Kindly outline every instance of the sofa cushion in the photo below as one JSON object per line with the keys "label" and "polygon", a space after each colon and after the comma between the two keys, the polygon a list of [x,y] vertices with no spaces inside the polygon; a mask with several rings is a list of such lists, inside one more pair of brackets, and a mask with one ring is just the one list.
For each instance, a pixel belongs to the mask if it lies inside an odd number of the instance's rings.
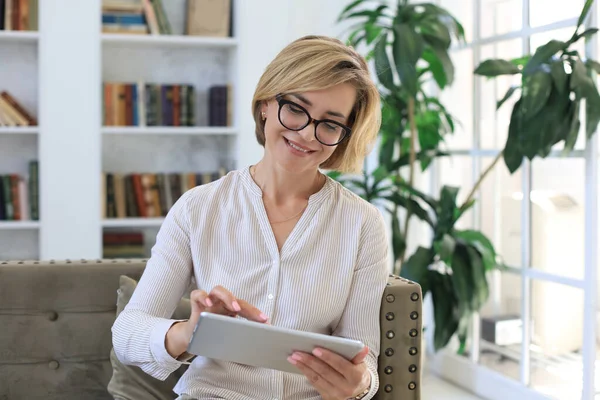
{"label": "sofa cushion", "polygon": [[[182,375],[187,370],[188,366],[184,364],[164,381],[158,380],[147,374],[138,367],[126,365],[122,364],[117,358],[113,349],[111,349],[110,358],[113,369],[113,374],[108,386],[108,392],[112,395],[114,399],[123,400],[154,399],[172,399],[176,398],[173,388]],[[127,276],[121,276],[117,299],[117,316],[123,310],[130,299],[137,285],[137,281]],[[177,319],[184,319],[189,318],[191,308],[190,307],[189,299],[182,298],[173,314],[172,318]]]}

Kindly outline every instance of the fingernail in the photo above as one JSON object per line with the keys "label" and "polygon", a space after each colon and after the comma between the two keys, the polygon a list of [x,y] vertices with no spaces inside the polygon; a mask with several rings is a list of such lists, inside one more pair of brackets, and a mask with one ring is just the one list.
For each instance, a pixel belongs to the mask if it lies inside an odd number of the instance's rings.
{"label": "fingernail", "polygon": [[297,364],[296,360],[291,357],[288,357],[287,359],[290,363],[295,365]]}
{"label": "fingernail", "polygon": [[210,298],[207,298],[206,300],[206,304],[210,307],[214,306],[213,305],[212,300],[211,302]]}
{"label": "fingernail", "polygon": [[293,359],[296,360],[301,360],[302,358],[300,354],[296,353],[295,352],[292,356]]}
{"label": "fingernail", "polygon": [[237,301],[233,301],[233,307],[235,311],[240,311],[241,309],[241,308]]}
{"label": "fingernail", "polygon": [[319,349],[314,349],[313,352],[314,355],[318,357],[321,357],[323,354],[321,350]]}
{"label": "fingernail", "polygon": [[263,313],[262,312],[259,316],[261,319],[266,321],[267,319],[268,321],[268,317]]}

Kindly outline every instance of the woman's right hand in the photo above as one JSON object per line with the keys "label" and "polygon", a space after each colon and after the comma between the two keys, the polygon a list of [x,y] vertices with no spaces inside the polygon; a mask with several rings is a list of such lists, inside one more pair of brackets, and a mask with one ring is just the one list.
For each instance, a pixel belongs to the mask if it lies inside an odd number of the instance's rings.
{"label": "woman's right hand", "polygon": [[195,290],[190,293],[191,313],[189,320],[173,324],[167,333],[165,341],[165,345],[168,352],[173,358],[177,358],[185,352],[201,313],[208,312],[235,317],[239,315],[249,320],[264,323],[268,322],[268,317],[255,307],[244,300],[238,299],[228,290],[221,286],[215,286],[209,294],[202,290]]}

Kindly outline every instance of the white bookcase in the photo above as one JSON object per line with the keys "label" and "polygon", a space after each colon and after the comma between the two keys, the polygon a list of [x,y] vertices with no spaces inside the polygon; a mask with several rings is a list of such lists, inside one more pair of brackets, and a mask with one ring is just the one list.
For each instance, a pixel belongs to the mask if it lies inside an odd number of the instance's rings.
{"label": "white bookcase", "polygon": [[[235,32],[232,38],[191,37],[180,35],[121,35],[101,33],[101,0],[55,0],[39,3],[40,32],[0,32],[0,90],[8,90],[39,118],[39,128],[0,128],[0,174],[15,173],[27,175],[29,159],[39,159],[40,221],[0,221],[0,259],[100,258],[102,254],[102,232],[112,230],[134,229],[144,232],[147,251],[152,245],[163,218],[101,219],[101,173],[213,172],[222,167],[237,168],[238,136],[238,42]],[[103,82],[140,82],[193,85],[196,93],[195,127],[129,127],[103,126]],[[232,127],[208,127],[208,88],[217,84],[232,84]],[[163,1],[175,33],[183,31],[185,0]]]}

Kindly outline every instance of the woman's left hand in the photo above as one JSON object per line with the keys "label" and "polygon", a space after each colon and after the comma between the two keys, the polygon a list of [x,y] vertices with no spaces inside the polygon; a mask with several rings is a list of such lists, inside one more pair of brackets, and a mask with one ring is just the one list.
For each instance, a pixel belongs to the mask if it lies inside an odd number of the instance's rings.
{"label": "woman's left hand", "polygon": [[325,349],[318,348],[314,350],[312,354],[300,352],[296,352],[288,358],[288,361],[298,367],[320,394],[324,400],[344,400],[358,395],[371,386],[371,375],[368,370],[366,364],[363,362],[369,351],[366,346],[354,359],[350,361],[339,355]]}

